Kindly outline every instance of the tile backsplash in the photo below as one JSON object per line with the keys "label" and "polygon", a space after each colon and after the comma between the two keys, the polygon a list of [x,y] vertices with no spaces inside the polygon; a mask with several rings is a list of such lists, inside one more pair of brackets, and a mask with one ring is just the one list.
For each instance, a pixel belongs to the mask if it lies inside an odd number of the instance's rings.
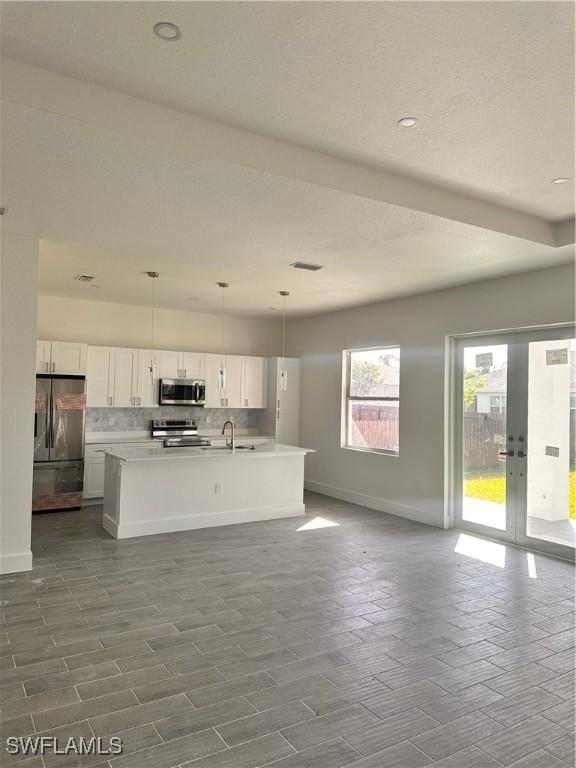
{"label": "tile backsplash", "polygon": [[163,406],[154,408],[87,408],[85,427],[86,432],[111,432],[115,431],[124,432],[149,430],[151,421],[155,419],[193,419],[197,424],[200,432],[204,430],[218,430],[228,418],[232,420],[238,429],[259,429],[264,416],[265,411],[253,409],[216,409],[179,406]]}

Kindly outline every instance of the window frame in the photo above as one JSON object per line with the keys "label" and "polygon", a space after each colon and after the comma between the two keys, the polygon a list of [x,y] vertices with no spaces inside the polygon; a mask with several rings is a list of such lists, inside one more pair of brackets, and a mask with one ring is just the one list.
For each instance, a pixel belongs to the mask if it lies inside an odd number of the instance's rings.
{"label": "window frame", "polygon": [[400,377],[401,357],[401,348],[399,344],[346,349],[342,353],[342,364],[343,368],[342,385],[341,426],[341,449],[370,453],[396,458],[400,455],[399,445],[397,450],[359,446],[349,443],[349,426],[350,402],[398,402],[398,422],[400,422],[400,389],[397,397],[361,397],[350,394],[351,387],[352,355],[355,353],[392,350],[398,350],[399,375]]}

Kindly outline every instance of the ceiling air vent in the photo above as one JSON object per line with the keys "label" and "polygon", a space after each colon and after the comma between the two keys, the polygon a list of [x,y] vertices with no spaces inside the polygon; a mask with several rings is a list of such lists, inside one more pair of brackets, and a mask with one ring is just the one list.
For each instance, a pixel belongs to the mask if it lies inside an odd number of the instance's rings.
{"label": "ceiling air vent", "polygon": [[311,271],[318,271],[323,269],[323,265],[319,265],[310,263],[300,262],[293,262],[290,266],[296,269]]}
{"label": "ceiling air vent", "polygon": [[95,278],[94,276],[85,274],[77,274],[74,279],[79,282],[88,283],[92,282]]}

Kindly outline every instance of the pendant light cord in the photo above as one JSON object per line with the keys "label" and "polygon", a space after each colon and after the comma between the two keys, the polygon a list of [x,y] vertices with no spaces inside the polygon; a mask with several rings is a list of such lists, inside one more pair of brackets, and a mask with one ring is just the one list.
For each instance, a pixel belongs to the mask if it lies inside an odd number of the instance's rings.
{"label": "pendant light cord", "polygon": [[283,307],[282,330],[282,353],[283,361],[285,364],[285,353],[286,331],[286,297],[284,294],[283,299]]}

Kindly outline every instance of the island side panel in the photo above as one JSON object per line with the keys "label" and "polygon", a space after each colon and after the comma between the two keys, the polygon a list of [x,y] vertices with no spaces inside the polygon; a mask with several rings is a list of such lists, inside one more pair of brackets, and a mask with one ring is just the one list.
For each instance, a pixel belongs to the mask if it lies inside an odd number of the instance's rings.
{"label": "island side panel", "polygon": [[122,461],[113,455],[105,454],[105,461],[104,493],[103,502],[103,518],[102,523],[104,528],[113,536],[118,538],[117,534],[119,521],[120,509],[121,473],[122,465]]}
{"label": "island side panel", "polygon": [[303,500],[304,454],[287,456],[263,455],[223,456],[185,461],[135,461],[123,462],[119,473],[120,483],[119,494],[116,484],[109,494],[118,500],[116,537],[120,538],[302,515],[305,511]]}

